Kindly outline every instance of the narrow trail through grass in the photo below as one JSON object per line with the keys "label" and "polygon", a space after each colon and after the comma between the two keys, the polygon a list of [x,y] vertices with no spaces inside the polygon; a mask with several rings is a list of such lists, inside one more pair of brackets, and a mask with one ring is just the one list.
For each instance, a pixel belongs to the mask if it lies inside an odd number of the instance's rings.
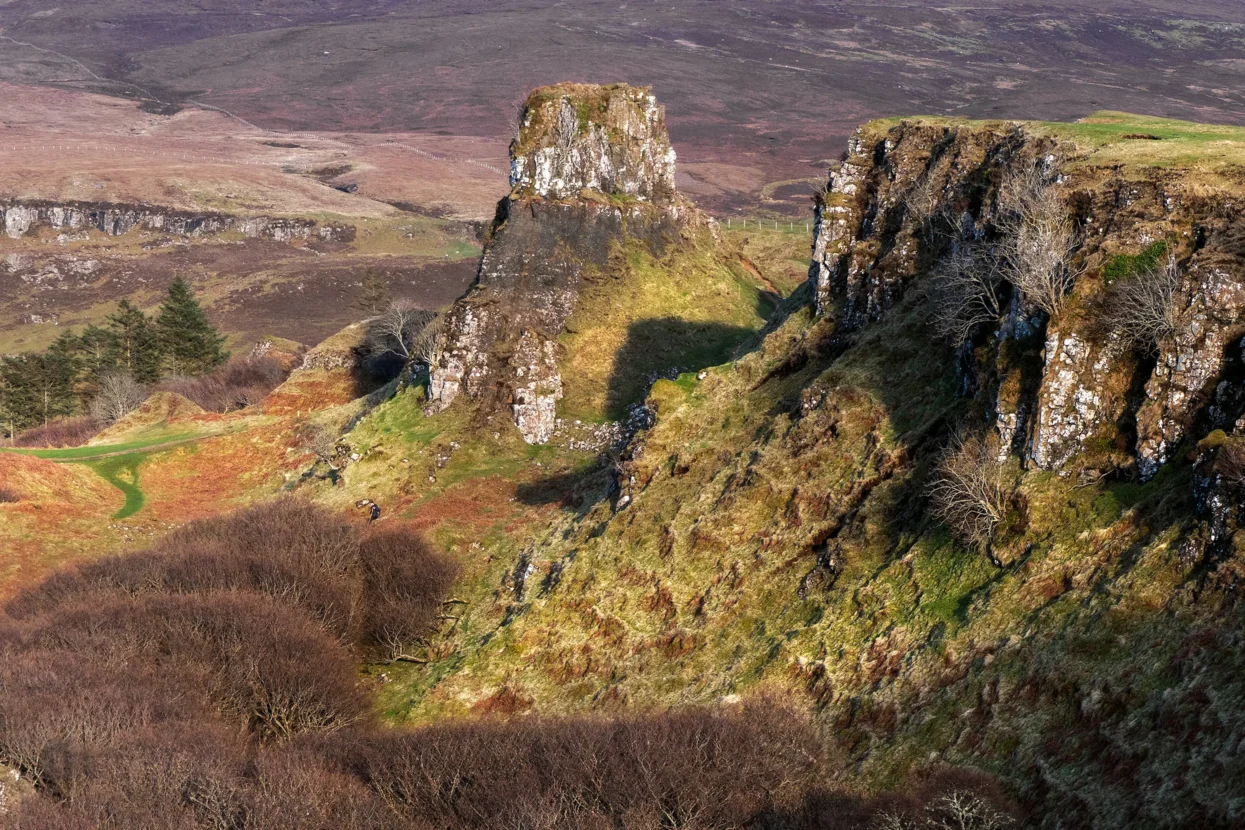
{"label": "narrow trail through grass", "polygon": [[124,494],[126,500],[120,510],[113,514],[112,519],[125,519],[140,511],[145,503],[145,495],[139,485],[139,466],[147,458],[147,453],[134,452],[125,454],[111,454],[94,459],[84,460],[75,460],[68,463],[80,463],[89,467]]}
{"label": "narrow trail through grass", "polygon": [[211,436],[183,434],[178,436],[162,436],[158,438],[141,440],[118,444],[112,444],[53,449],[4,449],[3,451],[33,456],[54,461],[81,461],[123,456],[139,450],[149,452],[200,440]]}
{"label": "narrow trail through grass", "polygon": [[152,453],[213,437],[209,435],[184,433],[171,435],[166,433],[126,443],[52,449],[22,449],[0,448],[0,452],[28,455],[60,463],[81,464],[90,468],[124,495],[124,504],[111,518],[116,519],[128,518],[141,510],[145,503],[145,495],[139,484],[139,467]]}

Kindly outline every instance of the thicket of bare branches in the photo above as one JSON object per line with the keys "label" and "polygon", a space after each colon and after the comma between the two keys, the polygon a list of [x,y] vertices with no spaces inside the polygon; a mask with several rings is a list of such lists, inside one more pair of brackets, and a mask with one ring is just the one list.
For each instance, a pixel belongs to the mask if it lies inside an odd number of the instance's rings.
{"label": "thicket of bare branches", "polygon": [[90,414],[95,421],[102,424],[113,424],[140,407],[148,395],[147,389],[139,383],[126,371],[113,370],[105,373],[100,377],[98,391],[90,405]]}
{"label": "thicket of bare branches", "polygon": [[1181,271],[1175,255],[1171,254],[1164,263],[1155,265],[1129,277],[1118,280],[1111,286],[1104,307],[1103,325],[1118,332],[1136,347],[1152,350],[1156,348],[1159,340],[1175,333],[1180,311],[1179,294]]}
{"label": "thicket of bare branches", "polygon": [[938,797],[926,806],[922,814],[906,814],[890,811],[884,812],[874,826],[876,830],[1002,830],[1015,826],[1015,820],[977,793],[961,790],[954,790]]}
{"label": "thicket of bare branches", "polygon": [[939,463],[929,491],[935,513],[963,544],[986,547],[992,540],[998,526],[1006,516],[1010,495],[1006,473],[998,459],[997,437],[986,439],[956,433]]}
{"label": "thicket of bare branches", "polygon": [[362,611],[362,625],[370,644],[381,657],[391,661],[406,660],[422,661],[418,656],[412,656],[445,609],[444,599],[449,592],[457,571],[447,560],[425,556],[411,556],[409,535],[399,532],[387,531],[374,534],[361,543],[360,556],[364,593],[370,599]]}
{"label": "thicket of bare branches", "polygon": [[926,283],[926,295],[931,321],[937,334],[953,345],[959,345],[969,339],[977,326],[996,322],[1004,312],[1004,283],[1003,266],[995,250],[984,243],[964,243],[957,246],[934,267]]}
{"label": "thicket of bare branches", "polygon": [[403,731],[375,728],[358,676],[355,649],[422,637],[441,614],[455,567],[400,530],[375,534],[305,503],[289,499],[182,527],[142,554],[109,558],[63,572],[9,601],[0,615],[0,765],[16,768],[37,790],[0,818],[0,828],[67,830],[71,828],[259,830],[297,826],[303,830],[491,830],[495,828],[581,828],[719,830],[752,826],[781,830],[866,829],[885,808],[912,817],[964,787],[947,785],[872,802],[823,788],[834,768],[815,728],[802,716],[764,701],[717,711],[699,709],[621,718],[488,720]]}
{"label": "thicket of bare branches", "polygon": [[13,440],[13,446],[20,447],[60,448],[81,446],[101,431],[100,423],[89,415],[54,420],[46,424],[18,433]]}
{"label": "thicket of bare branches", "polygon": [[392,302],[385,311],[367,322],[366,340],[369,353],[375,357],[390,355],[400,358],[403,362],[429,364],[433,358],[440,337],[442,316],[435,312],[419,308],[404,299]]}
{"label": "thicket of bare branches", "polygon": [[159,384],[156,389],[182,395],[207,411],[224,413],[258,404],[289,375],[275,358],[268,356],[258,357],[236,357],[209,373],[198,377],[169,379]]}
{"label": "thicket of bare branches", "polygon": [[1001,186],[998,227],[1001,237],[1001,256],[1007,280],[1020,291],[1026,302],[1053,317],[1059,312],[1076,275],[1071,266],[1072,258],[1078,245],[1077,234],[1057,191],[1048,180],[1041,164],[1023,164],[1012,171]]}

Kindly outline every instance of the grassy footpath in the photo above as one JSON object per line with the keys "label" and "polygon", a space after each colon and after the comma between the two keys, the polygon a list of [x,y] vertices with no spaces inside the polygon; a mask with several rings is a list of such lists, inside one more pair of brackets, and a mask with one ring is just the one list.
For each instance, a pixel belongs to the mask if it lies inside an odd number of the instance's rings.
{"label": "grassy footpath", "polygon": [[107,456],[94,460],[87,460],[71,462],[85,464],[124,494],[125,498],[124,506],[111,517],[115,519],[126,519],[141,510],[145,502],[145,496],[139,485],[138,467],[148,457],[149,453],[136,452],[119,455]]}
{"label": "grassy footpath", "polygon": [[0,451],[32,456],[57,462],[81,464],[90,468],[122,493],[125,498],[124,504],[111,518],[116,519],[128,518],[141,510],[145,502],[145,496],[139,484],[139,466],[154,452],[208,437],[200,434],[157,431],[144,438],[124,443],[56,449],[4,449]]}
{"label": "grassy footpath", "polygon": [[113,457],[130,453],[139,450],[153,450],[201,439],[206,436],[189,433],[179,433],[171,435],[165,434],[149,436],[143,439],[118,444],[52,449],[5,449],[0,451],[29,455],[55,461],[82,461]]}

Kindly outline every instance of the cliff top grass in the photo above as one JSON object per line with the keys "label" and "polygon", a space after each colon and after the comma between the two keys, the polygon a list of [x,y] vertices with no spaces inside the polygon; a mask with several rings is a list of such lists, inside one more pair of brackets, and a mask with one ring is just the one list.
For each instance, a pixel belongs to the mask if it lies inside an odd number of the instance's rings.
{"label": "cliff top grass", "polygon": [[879,136],[904,121],[1002,130],[1019,124],[1035,134],[1048,136],[1073,145],[1080,152],[1072,164],[1090,168],[1155,168],[1190,175],[1190,182],[1209,184],[1235,192],[1245,188],[1245,127],[1199,123],[1113,111],[1099,111],[1074,122],[1054,122],[974,121],[941,117],[893,118],[874,121],[864,127],[866,134]]}
{"label": "cliff top grass", "polygon": [[592,122],[609,128],[617,125],[610,123],[618,117],[617,109],[611,117],[611,109],[621,103],[625,106],[637,107],[651,92],[651,87],[637,87],[622,83],[602,85],[565,82],[539,88],[530,93],[524,104],[518,135],[511,147],[511,156],[524,155],[552,140],[554,131],[549,127],[557,123],[557,104],[564,99],[569,100],[576,109],[578,133],[585,133]]}

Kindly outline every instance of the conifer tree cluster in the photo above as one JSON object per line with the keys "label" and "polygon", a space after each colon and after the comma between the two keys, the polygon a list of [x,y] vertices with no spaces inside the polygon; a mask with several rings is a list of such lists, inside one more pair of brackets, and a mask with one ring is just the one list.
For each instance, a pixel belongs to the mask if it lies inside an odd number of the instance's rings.
{"label": "conifer tree cluster", "polygon": [[107,377],[125,376],[140,385],[149,385],[167,377],[192,377],[204,374],[223,364],[229,355],[223,350],[224,339],[211,324],[187,282],[179,276],[169,287],[168,294],[153,319],[125,299],[103,326],[89,325],[80,332],[64,331],[45,352],[31,352],[0,357],[0,417],[3,430],[9,434],[89,411],[91,403],[100,393],[100,382]]}

